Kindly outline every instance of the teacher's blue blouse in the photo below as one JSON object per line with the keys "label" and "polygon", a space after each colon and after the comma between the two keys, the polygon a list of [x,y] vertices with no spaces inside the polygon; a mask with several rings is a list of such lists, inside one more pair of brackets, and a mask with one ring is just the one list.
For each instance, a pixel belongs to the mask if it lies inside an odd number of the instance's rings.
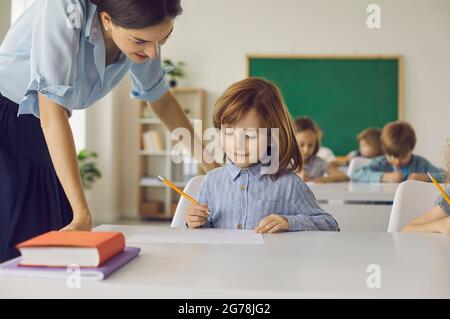
{"label": "teacher's blue blouse", "polygon": [[105,49],[103,36],[95,5],[88,0],[36,0],[32,6],[22,15],[9,31],[0,48],[0,94],[19,104],[18,114],[32,114],[39,118],[39,113],[37,96],[39,92],[66,108],[71,116],[73,109],[83,109],[93,104],[112,90],[126,74],[130,73],[132,81],[131,97],[152,102],[157,100],[166,93],[169,89],[161,63],[160,57],[142,64],[135,64],[122,54],[116,63],[105,66]]}

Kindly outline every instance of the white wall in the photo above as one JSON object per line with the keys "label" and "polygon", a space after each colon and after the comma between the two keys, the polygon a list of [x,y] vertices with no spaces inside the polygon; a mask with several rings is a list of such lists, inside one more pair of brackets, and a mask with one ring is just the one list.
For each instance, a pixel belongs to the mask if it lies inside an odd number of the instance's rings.
{"label": "white wall", "polygon": [[88,202],[94,217],[94,223],[98,224],[114,222],[119,217],[118,200],[120,182],[118,173],[119,169],[119,162],[118,157],[120,153],[119,144],[117,140],[119,134],[117,128],[117,112],[118,106],[114,99],[117,95],[117,90],[108,95],[95,105],[89,108],[86,113],[86,149],[97,152],[99,156],[97,163],[103,177],[97,181],[92,189],[87,192]]}

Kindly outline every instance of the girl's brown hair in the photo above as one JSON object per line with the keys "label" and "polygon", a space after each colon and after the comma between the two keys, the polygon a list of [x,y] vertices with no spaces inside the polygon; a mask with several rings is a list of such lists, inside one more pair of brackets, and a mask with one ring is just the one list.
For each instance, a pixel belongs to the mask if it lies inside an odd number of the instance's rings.
{"label": "girl's brown hair", "polygon": [[263,120],[263,127],[267,129],[269,136],[269,141],[271,141],[270,129],[275,128],[279,128],[279,145],[275,145],[279,154],[279,166],[277,172],[273,175],[276,180],[285,171],[296,171],[302,169],[303,163],[295,137],[295,132],[292,119],[284,103],[280,92],[276,85],[268,81],[261,78],[248,78],[231,85],[216,102],[213,118],[214,128],[221,129],[222,124],[231,125],[235,123],[245,114],[252,109],[255,109],[260,115]]}
{"label": "girl's brown hair", "polygon": [[300,117],[295,120],[295,121],[297,132],[300,132],[309,130],[313,132],[317,137],[316,142],[312,156],[316,156],[318,152],[320,147],[320,141],[322,137],[322,132],[320,128],[316,122],[310,118],[308,117]]}

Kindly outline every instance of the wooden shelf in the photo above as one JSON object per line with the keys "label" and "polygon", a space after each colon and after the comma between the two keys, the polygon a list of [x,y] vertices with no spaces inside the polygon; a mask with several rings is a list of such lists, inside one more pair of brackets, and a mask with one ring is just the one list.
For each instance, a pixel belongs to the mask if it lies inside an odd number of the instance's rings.
{"label": "wooden shelf", "polygon": [[[184,189],[187,182],[182,180],[192,173],[185,170],[190,165],[177,164],[173,163],[170,148],[173,143],[168,132],[161,121],[152,114],[146,102],[140,103],[140,109],[138,121],[140,126],[139,133],[139,141],[143,141],[143,133],[149,130],[155,130],[162,134],[166,150],[160,151],[149,151],[145,150],[142,143],[137,155],[139,162],[139,172],[137,184],[138,192],[138,208],[141,219],[170,220],[174,209],[179,198],[178,194],[159,180],[156,176],[161,175],[168,179],[180,189]],[[206,96],[205,91],[200,88],[173,88],[172,92],[179,102],[183,110],[190,110],[188,116],[191,122],[204,120],[204,115]],[[162,213],[160,209],[153,214],[146,205],[149,201],[163,203]],[[200,168],[198,164],[197,170],[200,174]]]}
{"label": "wooden shelf", "polygon": [[[159,119],[149,118],[141,118],[140,120],[140,124],[154,124],[163,125],[163,124]],[[198,118],[193,118],[189,120],[192,122],[202,120]]]}
{"label": "wooden shelf", "polygon": [[149,214],[144,217],[141,217],[142,220],[160,220],[169,221],[171,220],[173,216],[167,212],[165,213],[161,213]]}
{"label": "wooden shelf", "polygon": [[[169,189],[171,189],[170,188],[156,177],[142,177],[140,181],[140,186],[145,187],[163,187]],[[175,181],[171,182],[176,186],[179,187],[183,187],[188,183],[185,181]]]}
{"label": "wooden shelf", "polygon": [[147,151],[141,150],[140,152],[139,150],[139,155],[142,156],[169,156],[171,155],[170,152],[166,151],[162,151],[158,152]]}
{"label": "wooden shelf", "polygon": [[162,124],[162,123],[159,119],[153,118],[141,118],[140,121],[141,124]]}
{"label": "wooden shelf", "polygon": [[204,90],[200,88],[173,88],[171,89],[172,93],[177,94],[200,94],[198,95],[204,94]]}

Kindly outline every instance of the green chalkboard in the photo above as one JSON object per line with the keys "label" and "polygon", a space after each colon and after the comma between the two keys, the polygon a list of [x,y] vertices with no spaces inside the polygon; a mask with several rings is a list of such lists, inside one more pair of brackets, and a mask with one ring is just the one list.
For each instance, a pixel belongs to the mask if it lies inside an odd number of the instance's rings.
{"label": "green chalkboard", "polygon": [[382,128],[386,123],[398,119],[400,115],[399,97],[401,89],[399,82],[399,72],[400,62],[399,58],[363,58],[353,57],[349,58],[293,57],[256,57],[248,56],[248,75],[265,78],[272,81],[278,85],[282,93],[288,108],[294,118],[300,116],[310,116],[320,125],[324,133],[322,144],[330,148],[339,156],[346,155],[349,151],[357,149],[356,135],[365,128],[372,127]]}

